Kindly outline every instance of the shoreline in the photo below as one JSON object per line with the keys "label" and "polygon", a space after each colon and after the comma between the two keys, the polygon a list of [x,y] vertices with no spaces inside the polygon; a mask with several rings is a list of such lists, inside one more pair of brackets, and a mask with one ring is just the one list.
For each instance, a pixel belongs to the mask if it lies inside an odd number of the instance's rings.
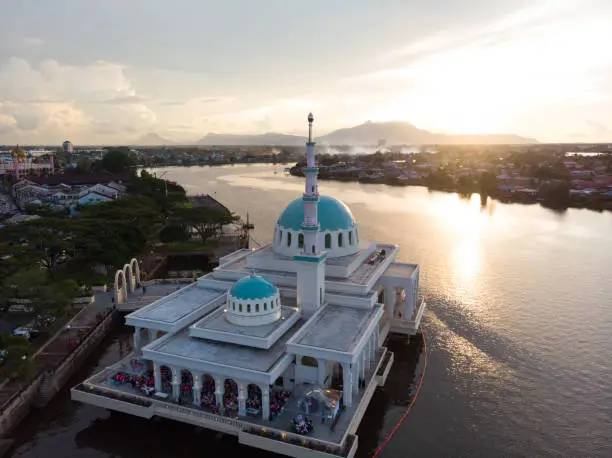
{"label": "shoreline", "polygon": [[[536,197],[526,196],[521,193],[515,196],[510,193],[505,193],[501,191],[493,191],[484,194],[485,199],[489,197],[502,203],[528,205],[539,205],[550,210],[562,212],[568,209],[585,209],[600,213],[612,210],[612,199],[604,200],[600,199],[596,196],[592,197],[570,198],[570,201],[560,205]],[[431,191],[435,191],[465,195],[478,194],[483,196],[482,191],[476,186],[470,188],[454,187],[438,187],[428,184],[423,180],[399,181],[390,177],[375,179],[361,179],[357,176],[339,177],[333,177],[319,174],[319,180],[324,181],[349,182],[364,184],[373,184],[397,187],[424,187]],[[301,171],[295,171],[295,163],[278,163],[258,161],[254,162],[223,162],[211,164],[192,164],[180,165],[176,164],[145,166],[139,164],[138,168],[147,169],[172,167],[179,168],[202,167],[211,167],[235,165],[250,165],[291,166],[289,173],[292,177],[303,178]]]}

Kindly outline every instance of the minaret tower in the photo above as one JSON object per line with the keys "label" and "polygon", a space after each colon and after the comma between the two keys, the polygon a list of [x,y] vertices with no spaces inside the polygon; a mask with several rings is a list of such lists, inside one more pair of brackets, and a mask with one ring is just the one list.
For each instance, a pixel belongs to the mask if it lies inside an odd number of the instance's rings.
{"label": "minaret tower", "polygon": [[308,116],[309,130],[308,141],[306,144],[306,167],[302,170],[306,178],[305,185],[305,191],[303,195],[304,209],[304,219],[301,226],[304,237],[302,253],[306,255],[315,255],[318,251],[317,246],[317,242],[319,230],[318,215],[318,207],[319,195],[318,190],[317,177],[319,170],[315,162],[315,143],[312,137],[312,130],[314,118],[311,112]]}
{"label": "minaret tower", "polygon": [[297,277],[297,295],[298,305],[305,316],[310,316],[319,309],[324,302],[325,262],[326,252],[319,250],[319,236],[318,207],[319,197],[317,179],[319,170],[315,162],[315,143],[312,136],[312,130],[314,118],[311,112],[308,116],[309,130],[308,142],[306,144],[306,167],[302,170],[306,178],[305,191],[302,198],[304,207],[304,219],[301,225],[301,229],[303,236],[303,243],[301,255],[294,256],[294,260],[298,262]]}

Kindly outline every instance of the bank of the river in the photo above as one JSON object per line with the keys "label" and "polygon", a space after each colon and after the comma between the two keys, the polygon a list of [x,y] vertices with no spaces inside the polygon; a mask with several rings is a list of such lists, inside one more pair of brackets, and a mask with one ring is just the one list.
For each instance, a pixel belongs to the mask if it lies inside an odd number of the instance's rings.
{"label": "bank of the river", "polygon": [[[422,292],[429,298],[424,325],[429,352],[427,377],[417,403],[380,458],[393,458],[409,454],[417,456],[608,457],[612,455],[610,436],[612,412],[612,334],[612,288],[608,274],[612,259],[612,214],[573,209],[555,212],[539,206],[508,205],[489,199],[482,204],[478,195],[467,198],[422,188],[325,181],[320,186],[321,192],[344,200],[357,218],[361,238],[395,242],[401,246],[400,261],[420,263]],[[29,417],[17,431],[14,457],[31,458],[48,455],[50,449],[60,456],[83,458],[164,458],[168,456],[231,455],[248,452],[234,441],[184,425],[164,421],[154,422],[116,415],[97,408],[72,403],[64,391],[43,411]],[[302,194],[303,181],[282,174],[282,167],[256,166],[164,169],[167,178],[180,182],[192,194],[209,193],[237,214],[249,214],[255,225],[254,238],[263,244],[271,240],[276,219],[288,203]],[[421,349],[412,350],[403,342],[392,342],[396,360],[384,389],[377,391],[359,433],[359,457],[368,457],[394,426],[411,399],[422,360]],[[129,331],[113,338],[90,359],[91,365],[68,383],[74,384],[120,358],[131,348]]]}
{"label": "bank of the river", "polygon": [[[425,187],[430,190],[468,195],[479,192],[485,200],[490,197],[506,203],[531,204],[539,204],[547,208],[560,210],[570,208],[582,208],[597,211],[612,211],[612,196],[606,193],[574,194],[569,193],[563,198],[555,194],[553,199],[549,198],[543,190],[524,189],[504,190],[502,185],[488,186],[485,192],[478,183],[464,184],[456,183],[451,185],[447,184],[442,185],[430,182],[425,178],[401,180],[393,176],[385,176],[378,178],[365,178],[355,174],[347,174],[339,176],[320,172],[318,176],[320,181],[354,182],[364,184],[376,184],[399,187],[414,186]],[[300,167],[294,166],[289,169],[290,175],[303,179],[304,177]]]}

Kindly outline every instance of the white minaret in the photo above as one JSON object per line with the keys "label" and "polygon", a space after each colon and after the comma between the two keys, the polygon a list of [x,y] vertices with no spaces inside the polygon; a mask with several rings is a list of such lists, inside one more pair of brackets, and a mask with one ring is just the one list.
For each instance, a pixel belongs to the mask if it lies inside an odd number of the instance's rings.
{"label": "white minaret", "polygon": [[318,191],[317,176],[319,171],[315,161],[315,143],[312,136],[312,126],[314,119],[312,113],[308,115],[309,135],[307,144],[307,155],[306,167],[302,170],[306,178],[305,191],[302,198],[304,207],[304,219],[301,226],[304,241],[301,255],[294,256],[294,260],[298,262],[297,277],[297,295],[298,305],[305,316],[310,316],[319,309],[324,302],[325,262],[326,252],[319,250],[319,233],[318,210],[319,195]]}

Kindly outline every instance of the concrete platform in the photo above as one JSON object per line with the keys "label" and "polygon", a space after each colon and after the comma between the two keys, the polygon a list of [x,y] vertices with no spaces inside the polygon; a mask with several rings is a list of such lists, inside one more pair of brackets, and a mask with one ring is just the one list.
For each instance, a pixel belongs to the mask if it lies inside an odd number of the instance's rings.
{"label": "concrete platform", "polygon": [[379,354],[376,363],[366,373],[366,386],[353,396],[352,407],[343,409],[333,429],[328,423],[322,423],[320,417],[316,413],[312,415],[314,429],[309,435],[304,436],[293,433],[290,422],[300,412],[297,406],[300,391],[312,388],[308,385],[298,386],[282,413],[273,420],[264,420],[259,417],[250,416],[240,417],[211,413],[202,407],[179,405],[170,400],[162,400],[148,396],[126,385],[114,386],[107,382],[120,369],[119,365],[106,369],[73,388],[70,393],[73,400],[146,418],[158,416],[238,436],[239,442],[258,448],[290,456],[304,458],[353,457],[357,449],[357,438],[355,434],[374,393],[381,380],[380,373],[387,375],[394,359],[386,356],[387,351],[384,347]]}

